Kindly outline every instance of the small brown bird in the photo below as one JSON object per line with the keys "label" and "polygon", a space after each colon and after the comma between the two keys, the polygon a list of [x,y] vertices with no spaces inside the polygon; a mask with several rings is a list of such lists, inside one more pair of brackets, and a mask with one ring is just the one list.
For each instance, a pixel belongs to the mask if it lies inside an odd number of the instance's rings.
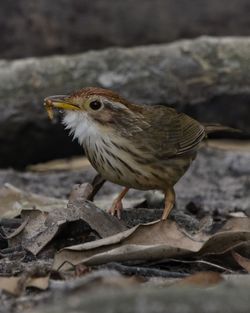
{"label": "small brown bird", "polygon": [[187,170],[195,158],[200,144],[207,134],[214,131],[227,130],[228,128],[218,125],[209,125],[205,126],[183,113],[178,113],[172,108],[159,105],[142,105],[134,104],[123,98],[113,91],[89,86],[69,95],[49,96],[43,101],[49,116],[53,118],[53,108],[65,110],[63,123],[84,148],[86,154],[91,164],[103,178],[117,184],[126,187],[115,200],[109,211],[112,215],[116,214],[120,219],[120,212],[122,208],[122,200],[130,188],[142,190],[162,190],[165,194],[165,207],[161,218],[166,220],[175,202],[174,186]]}

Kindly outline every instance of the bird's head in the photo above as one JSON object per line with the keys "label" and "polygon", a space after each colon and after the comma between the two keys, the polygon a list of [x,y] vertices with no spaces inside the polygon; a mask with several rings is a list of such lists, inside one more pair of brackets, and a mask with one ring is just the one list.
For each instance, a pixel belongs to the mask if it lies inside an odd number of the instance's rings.
{"label": "bird's head", "polygon": [[75,137],[82,141],[90,131],[95,132],[128,132],[133,129],[136,121],[141,120],[143,107],[131,103],[114,92],[110,90],[93,87],[87,87],[68,95],[63,95],[51,96],[44,99],[44,104],[50,118],[53,118],[53,109],[59,109],[64,111],[64,117],[63,122],[67,128],[71,130]]}

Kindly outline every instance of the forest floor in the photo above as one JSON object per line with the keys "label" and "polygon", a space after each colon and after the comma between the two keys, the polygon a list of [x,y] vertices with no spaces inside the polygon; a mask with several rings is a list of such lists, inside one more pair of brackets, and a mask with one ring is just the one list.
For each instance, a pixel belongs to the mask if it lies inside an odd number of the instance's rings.
{"label": "forest floor", "polygon": [[96,196],[94,202],[89,200],[93,190],[92,180],[96,174],[84,157],[78,157],[68,160],[57,160],[42,164],[30,166],[23,172],[12,169],[0,169],[0,312],[103,312],[192,312],[248,312],[250,303],[249,292],[250,278],[250,141],[212,140],[203,147],[190,169],[176,186],[177,202],[168,221],[160,221],[163,204],[163,195],[159,192],[145,192],[130,190],[124,202],[124,209],[121,221],[105,212],[121,188],[106,182]]}

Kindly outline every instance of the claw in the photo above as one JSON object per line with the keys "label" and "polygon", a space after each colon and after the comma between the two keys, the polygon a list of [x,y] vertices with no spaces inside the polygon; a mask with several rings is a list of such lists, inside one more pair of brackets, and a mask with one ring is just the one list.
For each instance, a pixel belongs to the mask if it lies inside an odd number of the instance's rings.
{"label": "claw", "polygon": [[113,216],[117,215],[118,219],[121,219],[121,213],[123,209],[122,200],[128,191],[130,189],[126,187],[118,196],[114,201],[110,209],[107,210],[107,212]]}
{"label": "claw", "polygon": [[106,211],[113,216],[116,216],[117,214],[118,219],[121,219],[121,213],[123,209],[122,201],[121,200],[119,201],[114,201],[114,202],[111,207],[111,208]]}

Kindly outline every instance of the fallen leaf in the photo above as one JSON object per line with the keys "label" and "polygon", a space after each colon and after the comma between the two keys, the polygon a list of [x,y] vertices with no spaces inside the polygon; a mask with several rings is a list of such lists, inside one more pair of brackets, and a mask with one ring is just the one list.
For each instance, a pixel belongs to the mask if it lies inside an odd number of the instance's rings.
{"label": "fallen leaf", "polygon": [[141,260],[145,261],[188,256],[198,258],[211,255],[221,255],[226,252],[231,250],[235,247],[247,242],[250,240],[250,219],[246,218],[232,218],[215,234],[211,236],[207,235],[202,232],[198,233],[193,237],[177,227],[176,223],[168,220],[139,225],[133,228],[109,237],[99,240],[65,248],[60,251],[56,254],[53,267],[58,270],[63,265],[63,269],[82,263],[86,265],[97,265],[110,262],[116,262],[136,260]]}
{"label": "fallen leaf", "polygon": [[75,201],[69,202],[66,213],[69,220],[74,220],[78,215],[78,219],[85,221],[89,225],[91,229],[97,232],[102,238],[110,236],[117,233],[125,230],[126,228],[125,224],[121,221],[95,206],[92,202],[88,201],[82,202],[84,201],[76,199]]}
{"label": "fallen leaf", "polygon": [[242,256],[238,253],[234,251],[232,251],[232,254],[237,263],[249,273],[250,273],[250,259],[246,258]]}
{"label": "fallen leaf", "polygon": [[25,288],[30,287],[34,287],[42,290],[46,290],[48,288],[49,284],[49,276],[45,276],[47,277],[39,277],[35,278],[29,277],[23,278],[25,277],[0,277],[0,289],[5,291],[13,295],[17,296],[21,295]]}
{"label": "fallen leaf", "polygon": [[28,192],[25,192],[17,188],[10,184],[5,184],[0,190],[0,217],[10,218],[14,218],[20,214],[22,210],[31,210],[36,209],[47,212],[51,211],[55,208],[66,208],[68,201],[40,195]]}
{"label": "fallen leaf", "polygon": [[88,184],[83,184],[76,187],[71,195],[69,202],[41,196],[31,193],[24,192],[7,183],[0,191],[0,211],[2,206],[2,214],[5,209],[5,215],[13,217],[17,215],[21,215],[23,222],[14,232],[5,236],[8,241],[10,247],[20,245],[25,249],[36,255],[54,238],[64,225],[70,222],[74,222],[81,221],[83,226],[83,233],[88,231],[88,233],[92,230],[101,238],[112,235],[126,229],[123,223],[96,207],[92,202],[86,201],[86,199],[92,192],[92,186]]}
{"label": "fallen leaf", "polygon": [[48,289],[49,285],[49,276],[44,276],[46,277],[40,277],[32,278],[28,279],[27,284],[26,282],[26,287],[31,287],[36,288],[41,290],[45,290]]}
{"label": "fallen leaf", "polygon": [[126,226],[119,220],[96,207],[92,202],[84,200],[91,190],[88,184],[80,185],[82,193],[75,192],[71,197],[71,199],[68,204],[67,208],[62,207],[60,208],[55,207],[53,210],[46,211],[36,210],[21,210],[21,216],[24,220],[28,220],[24,228],[18,237],[13,238],[9,242],[11,246],[20,245],[25,249],[36,255],[57,235],[60,230],[66,223],[79,221],[83,221],[83,232],[87,230],[88,233],[92,230],[97,233],[99,237],[103,238],[104,237],[110,236],[126,229]]}
{"label": "fallen leaf", "polygon": [[217,254],[222,254],[233,249],[233,248],[242,243],[246,242],[250,240],[250,218],[243,218],[239,217],[237,218],[232,218],[228,220],[225,224],[217,233],[213,235],[206,241],[201,249],[197,254],[200,256],[212,255]]}
{"label": "fallen leaf", "polygon": [[19,227],[16,228],[13,232],[9,234],[4,236],[2,235],[0,236],[4,237],[2,238],[8,240],[13,238],[17,236],[17,235],[23,231],[27,224],[28,223],[29,217],[27,217],[27,218],[23,220]]}
{"label": "fallen leaf", "polygon": [[178,281],[175,285],[181,286],[192,285],[199,287],[207,287],[211,286],[216,285],[224,280],[221,274],[217,272],[199,272],[184,278]]}
{"label": "fallen leaf", "polygon": [[22,232],[16,237],[12,238],[8,241],[10,247],[21,245],[25,249],[29,251],[35,255],[41,251],[52,239],[58,231],[59,227],[56,220],[54,222],[56,223],[48,224],[46,226],[46,221],[48,217],[49,212],[43,212],[39,210],[24,210],[20,213],[22,218],[28,221],[25,227]]}
{"label": "fallen leaf", "polygon": [[[76,212],[80,212],[81,219],[85,221],[91,228],[93,230],[98,233],[100,237],[104,238],[120,232],[126,230],[127,228],[123,222],[121,221],[95,206],[91,201],[87,201],[92,194],[94,187],[89,184],[82,184],[80,185],[76,185],[71,193],[67,207],[67,213],[70,219],[74,219],[76,215],[75,211]],[[98,174],[95,178],[98,178]]]}
{"label": "fallen leaf", "polygon": [[20,277],[0,277],[0,289],[6,291],[11,294],[16,296],[20,295],[23,290],[22,289],[19,283],[20,281]]}
{"label": "fallen leaf", "polygon": [[54,265],[56,269],[66,262],[63,268],[71,266],[68,264],[75,264],[83,263],[87,265],[95,265],[110,262],[133,260],[151,260],[176,256],[187,254],[187,252],[197,252],[202,247],[203,241],[207,236],[202,234],[199,239],[189,237],[184,233],[180,231],[176,223],[168,220],[163,221],[158,221],[139,225],[125,231],[109,237],[80,245],[68,247],[56,254]]}

